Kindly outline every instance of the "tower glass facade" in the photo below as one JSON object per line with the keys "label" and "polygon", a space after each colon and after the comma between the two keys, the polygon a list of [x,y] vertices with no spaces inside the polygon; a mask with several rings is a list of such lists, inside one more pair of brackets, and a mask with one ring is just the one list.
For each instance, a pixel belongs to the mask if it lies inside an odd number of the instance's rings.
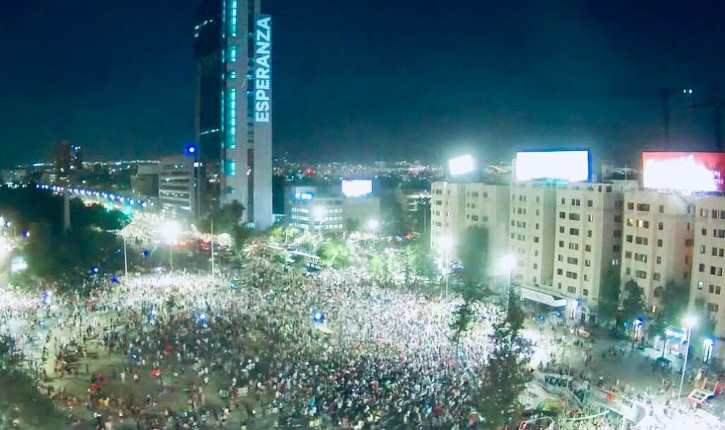
{"label": "tower glass facade", "polygon": [[199,160],[202,166],[201,201],[200,207],[202,212],[237,200],[245,207],[244,222],[253,223],[257,229],[266,229],[272,224],[272,151],[271,80],[271,18],[260,13],[261,0],[197,0],[194,26],[196,75],[196,137],[200,147]]}

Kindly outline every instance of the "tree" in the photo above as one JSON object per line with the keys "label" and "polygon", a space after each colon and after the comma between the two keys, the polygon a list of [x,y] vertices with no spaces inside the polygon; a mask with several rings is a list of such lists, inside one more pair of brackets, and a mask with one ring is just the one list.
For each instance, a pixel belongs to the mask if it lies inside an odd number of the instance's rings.
{"label": "tree", "polygon": [[650,337],[659,336],[664,342],[662,356],[664,357],[667,339],[666,332],[668,326],[672,325],[679,326],[686,312],[689,301],[689,287],[685,285],[676,283],[674,280],[669,280],[666,284],[664,288],[658,287],[655,291],[655,296],[660,297],[660,306],[658,312],[655,313],[655,318],[649,323],[647,332]]}
{"label": "tree", "polygon": [[619,302],[620,304],[621,283],[619,271],[612,267],[610,267],[605,274],[600,284],[599,312],[600,318],[605,321],[609,321],[618,317]]}
{"label": "tree", "polygon": [[633,280],[629,280],[624,286],[625,297],[622,303],[622,315],[625,321],[632,321],[637,318],[642,317],[645,312],[645,303],[643,293],[643,289]]}
{"label": "tree", "polygon": [[459,274],[461,281],[465,284],[479,285],[485,281],[488,274],[489,233],[487,229],[480,227],[469,227],[466,232],[462,243],[459,252],[460,259],[463,267]]}
{"label": "tree", "polygon": [[213,221],[214,234],[227,233],[234,236],[235,235],[235,231],[240,224],[245,208],[239,201],[235,200],[227,204],[214,210],[208,215],[206,217],[201,224],[202,230],[207,233],[211,232],[211,226]]}
{"label": "tree", "polygon": [[349,266],[351,262],[352,250],[348,243],[340,239],[336,239],[325,243],[318,248],[317,255],[321,258],[322,262],[328,266],[338,268],[344,268]]}
{"label": "tree", "polygon": [[478,380],[478,384],[474,392],[473,405],[482,416],[488,428],[500,428],[511,421],[521,407],[518,400],[525,388],[528,372],[528,367],[531,351],[531,345],[520,333],[523,322],[523,312],[520,307],[518,296],[514,293],[509,295],[509,306],[508,311],[502,319],[494,324],[490,340],[492,348],[486,364]]}
{"label": "tree", "polygon": [[359,231],[360,229],[360,222],[358,219],[352,218],[347,218],[345,221],[345,231],[349,233],[352,232]]}

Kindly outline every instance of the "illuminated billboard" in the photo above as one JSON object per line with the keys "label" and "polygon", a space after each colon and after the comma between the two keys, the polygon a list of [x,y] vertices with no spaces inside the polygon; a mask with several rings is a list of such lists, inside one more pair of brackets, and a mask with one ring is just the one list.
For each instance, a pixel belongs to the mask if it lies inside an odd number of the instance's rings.
{"label": "illuminated billboard", "polygon": [[654,189],[707,192],[712,191],[725,191],[723,183],[722,173],[725,168],[725,153],[705,152],[642,152],[642,180],[644,188]]}
{"label": "illuminated billboard", "polygon": [[473,157],[469,154],[451,159],[448,161],[450,174],[453,176],[465,174],[473,172],[475,169],[475,165]]}
{"label": "illuminated billboard", "polygon": [[344,196],[349,197],[361,197],[372,194],[372,180],[342,180],[342,192]]}
{"label": "illuminated billboard", "polygon": [[516,180],[521,181],[540,179],[563,180],[573,182],[580,182],[589,180],[590,174],[590,155],[588,150],[557,150],[553,151],[529,151],[517,152],[516,157],[516,164],[515,168]]}

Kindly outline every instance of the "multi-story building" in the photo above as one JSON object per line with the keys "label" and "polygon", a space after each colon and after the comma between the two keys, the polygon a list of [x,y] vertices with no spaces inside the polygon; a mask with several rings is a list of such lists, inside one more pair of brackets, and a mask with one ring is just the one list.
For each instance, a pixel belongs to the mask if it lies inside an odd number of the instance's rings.
{"label": "multi-story building", "polygon": [[81,147],[66,140],[62,140],[55,143],[54,154],[54,160],[56,172],[62,175],[68,175],[71,170],[82,170],[83,166],[83,151]]}
{"label": "multi-story building", "polygon": [[600,285],[607,272],[611,270],[619,271],[621,254],[622,230],[622,211],[625,190],[637,189],[637,181],[615,181],[604,183],[578,183],[562,184],[557,187],[556,196],[555,254],[552,293],[567,298],[569,317],[593,321],[600,295]]}
{"label": "multi-story building", "polygon": [[153,164],[137,164],[135,174],[131,176],[131,188],[134,195],[141,197],[151,197],[156,198],[159,194],[159,187],[160,165],[155,163]]}
{"label": "multi-story building", "polygon": [[624,201],[623,222],[622,259],[620,271],[622,285],[633,279],[643,290],[647,305],[651,311],[655,311],[660,302],[661,295],[667,282],[690,285],[695,227],[694,222],[694,198],[671,192],[661,192],[650,190],[625,192]]}
{"label": "multi-story building", "polygon": [[182,155],[165,157],[160,160],[158,190],[159,188],[159,201],[163,211],[172,215],[183,215],[190,216],[194,214],[196,203],[196,194],[194,188],[194,173],[193,158]]}
{"label": "multi-story building", "polygon": [[692,258],[692,274],[690,286],[690,301],[689,305],[691,312],[704,313],[701,318],[707,317],[715,321],[714,339],[707,338],[703,339],[703,357],[707,360],[713,353],[721,362],[725,356],[725,348],[717,347],[720,342],[725,340],[725,294],[722,289],[725,285],[725,278],[723,274],[725,266],[725,197],[717,196],[703,198],[697,201],[695,206],[694,237],[694,250]]}
{"label": "multi-story building", "polygon": [[476,182],[467,183],[449,182],[433,182],[431,189],[431,248],[435,253],[435,258],[440,261],[457,259],[456,249],[463,241],[468,230],[473,227],[484,228],[488,234],[488,263],[489,273],[497,276],[497,264],[508,248],[509,186]]}
{"label": "multi-story building", "polygon": [[554,252],[555,248],[556,202],[556,192],[555,183],[532,181],[530,182],[517,182],[511,185],[510,191],[509,230],[509,249],[516,261],[516,266],[513,270],[512,276],[515,284],[519,287],[522,297],[542,302],[554,306],[562,306],[563,302],[560,297],[555,297],[552,287],[553,283]]}
{"label": "multi-story building", "polygon": [[198,161],[202,175],[206,178],[201,195],[204,211],[236,200],[245,206],[244,221],[252,223],[259,229],[267,229],[272,223],[272,141],[271,84],[271,17],[261,14],[261,0],[198,0],[196,4],[195,47],[196,73],[196,136],[199,147]]}

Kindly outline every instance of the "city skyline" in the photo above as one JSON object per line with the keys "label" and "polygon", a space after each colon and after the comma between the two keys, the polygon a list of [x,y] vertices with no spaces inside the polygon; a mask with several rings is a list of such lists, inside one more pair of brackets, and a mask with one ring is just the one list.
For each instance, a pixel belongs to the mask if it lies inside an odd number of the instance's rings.
{"label": "city skyline", "polygon": [[[589,146],[600,160],[615,154],[629,162],[623,150],[661,149],[663,137],[661,90],[666,87],[694,89],[697,102],[707,102],[719,84],[716,74],[725,61],[718,53],[723,5],[698,3],[680,6],[650,2],[644,7],[613,3],[599,7],[579,5],[564,9],[563,3],[542,7],[513,8],[503,5],[468,5],[456,11],[431,2],[415,10],[397,1],[390,4],[384,15],[356,0],[333,8],[312,4],[298,5],[269,0],[262,11],[275,16],[275,155],[286,153],[299,161],[413,158],[440,161],[462,146],[484,158],[499,158],[521,148]],[[0,118],[9,146],[4,165],[47,158],[53,142],[65,138],[84,147],[88,154],[101,153],[110,157],[151,157],[180,151],[193,139],[193,4],[128,2],[101,11],[80,0],[57,9],[55,5],[12,4],[2,19],[6,35],[0,42],[7,53],[24,59],[7,64],[1,86]],[[683,109],[689,101],[673,98],[671,149],[714,150],[712,113],[704,109],[693,112]],[[32,28],[56,29],[57,38],[39,37]]]}

